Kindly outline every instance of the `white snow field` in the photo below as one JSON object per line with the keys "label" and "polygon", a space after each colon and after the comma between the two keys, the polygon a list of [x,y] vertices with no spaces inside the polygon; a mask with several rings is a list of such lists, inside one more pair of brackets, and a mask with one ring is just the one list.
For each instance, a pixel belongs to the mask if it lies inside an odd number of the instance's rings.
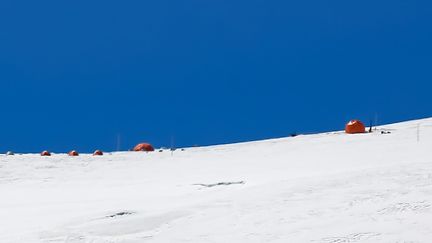
{"label": "white snow field", "polygon": [[[340,132],[327,133],[228,145],[191,148],[174,152],[173,157],[169,151],[148,153],[134,152],[120,152],[97,157],[86,155],[71,157],[61,154],[45,157],[34,154],[0,156],[0,242],[47,243],[130,243],[153,242],[300,242],[327,243],[358,242],[388,242],[397,243],[432,242],[432,118],[379,127],[374,133],[351,135]],[[389,130],[391,134],[380,134]]]}

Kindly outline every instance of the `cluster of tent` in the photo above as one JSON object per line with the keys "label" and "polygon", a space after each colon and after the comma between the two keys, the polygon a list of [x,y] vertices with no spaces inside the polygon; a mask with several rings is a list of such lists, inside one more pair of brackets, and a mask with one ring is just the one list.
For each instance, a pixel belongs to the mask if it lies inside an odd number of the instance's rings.
{"label": "cluster of tent", "polygon": [[[133,149],[133,151],[137,151],[150,152],[154,151],[154,147],[151,144],[147,143],[138,143]],[[100,156],[104,155],[103,151],[101,150],[96,150],[93,154],[93,156]],[[70,156],[79,156],[79,153],[75,150],[73,150],[67,153]],[[51,156],[51,154],[49,151],[45,150],[46,151],[42,151],[40,155],[43,156]],[[11,151],[9,151],[5,154],[8,155],[13,155],[15,154]]]}
{"label": "cluster of tent", "polygon": [[[364,124],[359,120],[351,120],[346,124],[345,129],[345,133],[350,134],[364,133],[366,132],[366,128]],[[153,146],[151,144],[147,143],[138,143],[133,149],[133,151],[138,151],[151,152],[155,150]],[[69,156],[79,156],[79,153],[75,150],[73,150],[69,152],[68,153]],[[93,156],[102,156],[104,153],[100,150],[96,150],[93,154]],[[46,151],[41,152],[41,156],[51,156],[51,154],[49,151],[45,150]],[[14,155],[13,151],[9,151],[5,154],[10,155]]]}

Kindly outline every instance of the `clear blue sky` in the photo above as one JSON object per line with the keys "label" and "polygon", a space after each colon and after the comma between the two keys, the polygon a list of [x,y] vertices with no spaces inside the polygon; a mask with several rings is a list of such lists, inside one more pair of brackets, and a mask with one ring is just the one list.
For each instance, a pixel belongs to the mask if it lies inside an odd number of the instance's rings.
{"label": "clear blue sky", "polygon": [[38,152],[44,149],[60,152],[72,149],[91,151],[98,148],[110,151],[115,149],[117,133],[122,135],[121,149],[127,149],[141,141],[147,141],[159,146],[168,146],[173,135],[177,146],[217,144],[285,136],[293,132],[307,133],[342,129],[346,121],[352,118],[362,119],[367,123],[377,112],[380,123],[385,123],[432,116],[431,100],[432,84],[432,2],[411,0],[357,1],[333,1],[311,0],[300,1],[232,0],[84,1],[36,1],[2,0],[0,4],[0,72],[1,92],[0,151]]}

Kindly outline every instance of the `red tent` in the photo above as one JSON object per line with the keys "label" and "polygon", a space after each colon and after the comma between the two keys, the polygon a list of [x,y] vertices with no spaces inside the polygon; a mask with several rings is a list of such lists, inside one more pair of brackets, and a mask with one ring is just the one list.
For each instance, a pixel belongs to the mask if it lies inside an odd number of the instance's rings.
{"label": "red tent", "polygon": [[141,143],[137,145],[136,145],[133,150],[134,151],[145,151],[147,152],[154,151],[154,147],[151,144],[147,143]]}
{"label": "red tent", "polygon": [[365,127],[363,123],[361,121],[357,120],[351,120],[351,121],[347,123],[345,128],[345,132],[349,134],[361,133],[365,133]]}
{"label": "red tent", "polygon": [[96,150],[93,154],[93,156],[102,156],[103,154],[104,153],[100,150]]}
{"label": "red tent", "polygon": [[67,154],[70,156],[79,156],[78,152],[74,150],[71,151]]}
{"label": "red tent", "polygon": [[45,150],[46,151],[41,152],[41,156],[51,156],[51,153],[50,152]]}

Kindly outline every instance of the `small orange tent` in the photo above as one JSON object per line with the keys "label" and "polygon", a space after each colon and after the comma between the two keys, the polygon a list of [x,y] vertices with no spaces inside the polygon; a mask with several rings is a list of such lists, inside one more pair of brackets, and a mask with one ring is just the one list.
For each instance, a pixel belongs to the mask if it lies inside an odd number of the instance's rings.
{"label": "small orange tent", "polygon": [[145,151],[147,152],[154,151],[154,147],[150,144],[146,143],[141,143],[137,145],[136,145],[133,150],[134,151]]}
{"label": "small orange tent", "polygon": [[50,152],[45,150],[46,151],[41,152],[41,156],[51,156],[51,153]]}
{"label": "small orange tent", "polygon": [[364,133],[365,133],[366,130],[364,125],[361,121],[357,120],[352,120],[348,122],[345,127],[345,132],[349,134]]}
{"label": "small orange tent", "polygon": [[74,150],[71,151],[67,154],[70,156],[79,156],[78,152]]}
{"label": "small orange tent", "polygon": [[102,156],[103,154],[104,153],[100,150],[96,150],[93,154],[93,156]]}

